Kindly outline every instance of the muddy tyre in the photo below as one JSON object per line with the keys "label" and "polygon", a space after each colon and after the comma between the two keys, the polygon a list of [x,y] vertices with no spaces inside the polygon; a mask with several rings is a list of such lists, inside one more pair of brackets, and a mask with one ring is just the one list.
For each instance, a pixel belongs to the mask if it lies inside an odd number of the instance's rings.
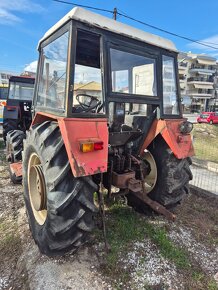
{"label": "muddy tyre", "polygon": [[96,184],[92,181],[91,177],[74,178],[71,169],[66,151],[57,122],[45,122],[33,126],[28,133],[24,148],[23,157],[23,175],[24,195],[30,227],[33,237],[41,252],[49,256],[62,255],[70,251],[71,253],[77,250],[83,244],[87,241],[88,237],[94,226],[94,216],[97,210],[93,201],[93,194],[97,189]]}
{"label": "muddy tyre", "polygon": [[16,130],[17,128],[17,121],[15,120],[6,119],[3,123],[3,138],[6,143],[6,137],[9,132],[13,130]]}
{"label": "muddy tyre", "polygon": [[25,138],[25,134],[23,131],[17,130],[13,130],[8,133],[6,137],[6,145],[7,155],[7,159],[9,163],[9,171],[11,180],[14,184],[21,183],[22,179],[22,177],[21,176],[17,177],[11,170],[10,164],[16,162],[18,162],[22,160],[23,142],[23,141]]}
{"label": "muddy tyre", "polygon": [[[149,147],[149,150],[154,158],[157,168],[157,180],[155,185],[152,191],[147,195],[152,199],[158,202],[166,207],[166,208],[171,209],[175,208],[182,200],[185,195],[189,193],[189,181],[192,180],[192,174],[190,169],[191,161],[190,157],[183,159],[177,159],[171,150],[166,143],[161,137],[157,137],[154,141]],[[138,211],[143,212],[148,212],[148,207],[141,202],[138,198],[133,195],[129,195],[128,200],[129,205],[133,207]]]}

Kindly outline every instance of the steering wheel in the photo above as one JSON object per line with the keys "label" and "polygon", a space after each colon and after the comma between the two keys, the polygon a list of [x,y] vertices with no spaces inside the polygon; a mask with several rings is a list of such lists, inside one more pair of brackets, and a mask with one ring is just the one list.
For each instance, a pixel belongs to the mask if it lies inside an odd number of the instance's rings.
{"label": "steering wheel", "polygon": [[[86,94],[77,94],[76,97],[76,99],[83,110],[84,112],[88,112],[98,107],[101,103],[102,102],[97,99],[99,98]],[[80,97],[83,96],[90,98],[90,102],[87,104],[80,101],[79,97]]]}

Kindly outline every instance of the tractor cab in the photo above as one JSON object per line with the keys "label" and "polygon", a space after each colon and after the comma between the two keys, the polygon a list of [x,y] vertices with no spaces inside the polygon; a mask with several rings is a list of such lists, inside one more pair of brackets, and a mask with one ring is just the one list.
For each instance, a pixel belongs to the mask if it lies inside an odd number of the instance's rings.
{"label": "tractor cab", "polygon": [[34,103],[35,111],[57,112],[60,116],[87,118],[109,118],[109,132],[116,131],[120,132],[124,125],[133,128],[133,124],[137,117],[150,117],[156,109],[160,118],[180,119],[181,115],[180,97],[177,68],[177,51],[173,43],[168,40],[147,33],[79,8],[75,8],[51,29],[45,35],[39,42],[40,57],[39,62],[39,72]]}
{"label": "tractor cab", "polygon": [[8,132],[15,129],[19,129],[25,132],[29,127],[31,123],[32,118],[31,114],[31,110],[33,95],[35,79],[31,77],[25,76],[11,76],[9,80],[9,87],[7,97],[7,104],[4,108],[3,115],[4,120],[3,125],[3,136],[6,141],[6,136]]}
{"label": "tractor cab", "polygon": [[[23,175],[24,197],[32,234],[42,253],[53,255],[74,251],[86,241],[89,233],[94,228],[94,217],[97,210],[92,197],[96,191],[99,197],[99,211],[103,212],[103,192],[107,191],[109,198],[119,195],[124,196],[130,206],[141,212],[145,212],[149,206],[155,211],[174,221],[175,216],[167,209],[177,206],[189,190],[188,184],[192,177],[190,167],[193,150],[190,133],[193,125],[182,117],[181,110],[177,63],[177,50],[172,42],[80,8],[74,8],[48,31],[39,42],[39,57],[32,111],[33,119],[27,135],[16,132],[10,133],[9,146],[14,155],[21,157],[23,170],[18,171]],[[24,147],[13,142],[14,138],[25,139]]]}

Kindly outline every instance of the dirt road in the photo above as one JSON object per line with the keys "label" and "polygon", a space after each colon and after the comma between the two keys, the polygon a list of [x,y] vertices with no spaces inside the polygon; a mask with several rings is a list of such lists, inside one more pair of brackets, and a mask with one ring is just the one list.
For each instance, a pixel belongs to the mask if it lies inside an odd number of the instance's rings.
{"label": "dirt road", "polygon": [[143,217],[134,213],[131,209],[124,207],[113,209],[107,213],[108,225],[108,236],[112,249],[110,254],[105,253],[100,232],[95,233],[91,242],[83,248],[74,256],[69,255],[63,258],[49,258],[40,254],[37,247],[34,243],[29,230],[23,201],[21,185],[13,185],[10,181],[3,150],[0,154],[0,281],[0,290],[7,289],[38,290],[81,289],[86,290],[115,289],[186,289],[209,289],[214,290],[218,288],[214,278],[218,270],[218,199],[212,197],[207,200],[200,196],[191,195],[177,211],[177,221],[173,223],[168,222],[160,216]]}

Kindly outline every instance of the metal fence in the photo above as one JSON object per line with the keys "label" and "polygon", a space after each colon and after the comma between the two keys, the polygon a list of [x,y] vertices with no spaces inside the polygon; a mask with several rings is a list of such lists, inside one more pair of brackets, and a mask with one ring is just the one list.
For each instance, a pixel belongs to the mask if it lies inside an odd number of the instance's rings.
{"label": "metal fence", "polygon": [[214,193],[218,195],[218,125],[200,124],[195,124],[193,132],[193,142],[195,151],[195,155],[192,159],[193,162],[192,167],[193,179],[191,182],[191,184],[201,189]]}

